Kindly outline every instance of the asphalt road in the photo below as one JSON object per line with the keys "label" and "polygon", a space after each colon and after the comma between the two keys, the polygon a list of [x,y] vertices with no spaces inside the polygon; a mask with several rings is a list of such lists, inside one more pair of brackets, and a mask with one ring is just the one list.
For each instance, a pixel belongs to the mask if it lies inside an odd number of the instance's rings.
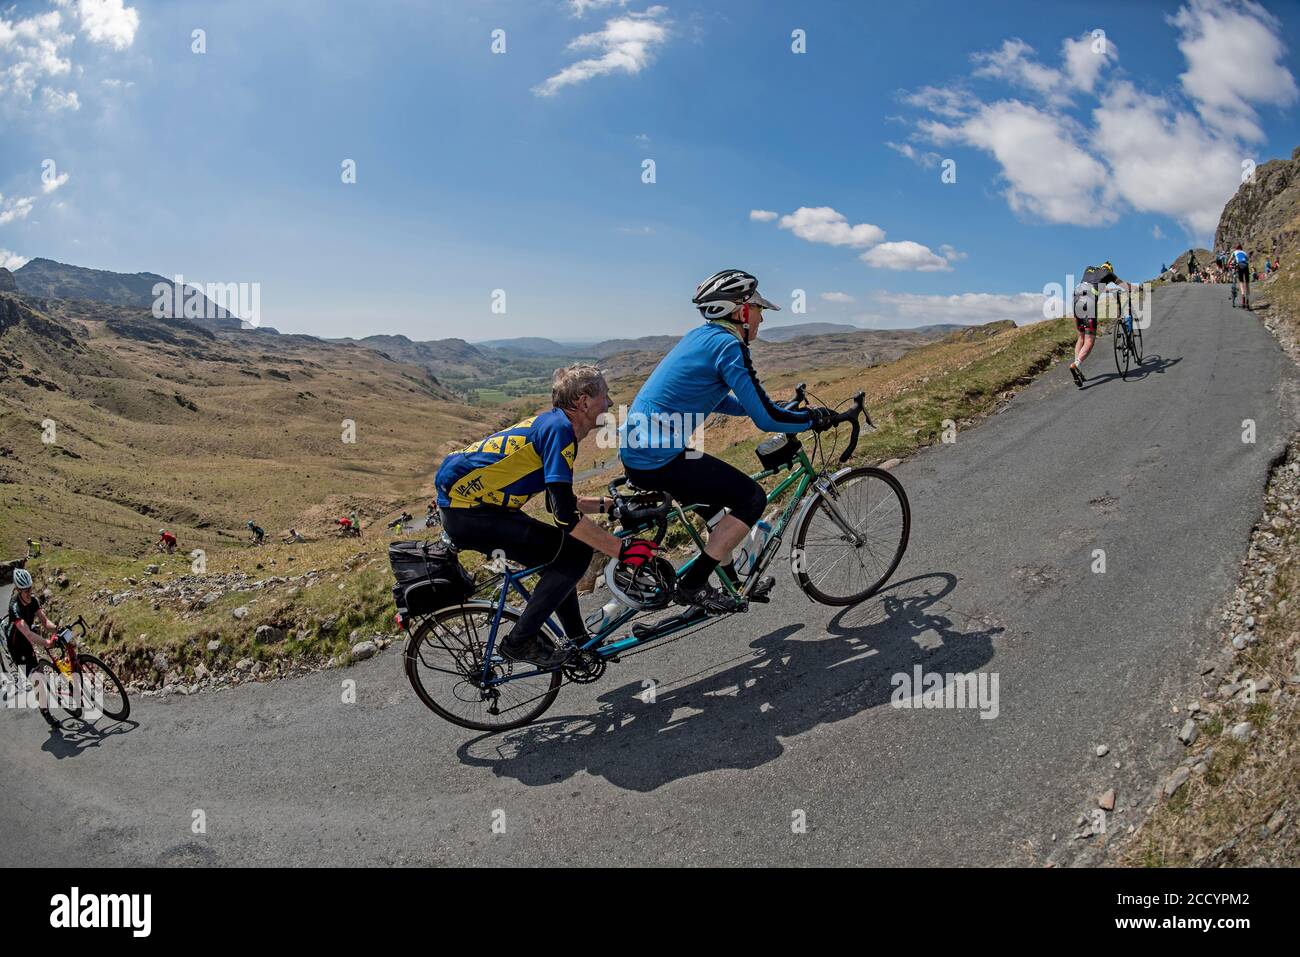
{"label": "asphalt road", "polygon": [[[1074,820],[1106,786],[1119,788],[1119,828],[1171,758],[1170,704],[1183,701],[1200,657],[1214,650],[1213,611],[1231,593],[1272,460],[1297,422],[1281,398],[1293,369],[1256,318],[1228,309],[1226,287],[1191,285],[1160,290],[1143,372],[1125,382],[1115,378],[1107,338],[1086,367],[1094,379],[1080,392],[1057,365],[999,414],[899,467],[914,510],[911,545],[891,587],[856,609],[811,605],[782,569],[772,603],[612,666],[598,684],[566,687],[550,713],[532,727],[489,738],[445,724],[422,706],[406,684],[397,647],[355,668],[199,696],[135,701],[130,725],[52,735],[37,714],[13,711],[0,715],[0,861],[7,864],[794,864],[945,865],[1030,864],[1061,853]],[[891,706],[893,674],[931,672],[997,675],[997,715],[990,720],[975,709],[902,709]],[[356,680],[357,703],[342,703],[342,681]],[[653,705],[640,699],[645,678],[658,682]],[[1255,421],[1255,442],[1242,442],[1246,419]],[[1094,572],[1097,549],[1105,552],[1105,573]],[[193,833],[198,810],[207,833]]]}

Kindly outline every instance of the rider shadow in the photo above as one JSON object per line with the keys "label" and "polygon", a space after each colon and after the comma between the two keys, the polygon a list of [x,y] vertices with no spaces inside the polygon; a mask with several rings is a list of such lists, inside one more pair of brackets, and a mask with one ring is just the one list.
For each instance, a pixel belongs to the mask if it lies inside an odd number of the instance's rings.
{"label": "rider shadow", "polygon": [[[1152,353],[1145,356],[1142,363],[1129,369],[1127,376],[1127,381],[1141,380],[1151,374],[1162,374],[1182,361],[1182,357],[1178,357],[1167,359],[1157,354]],[[1124,381],[1118,372],[1110,372],[1089,377],[1083,387],[1083,391],[1116,380]]]}
{"label": "rider shadow", "polygon": [[42,744],[42,749],[59,759],[76,757],[90,749],[100,747],[108,737],[129,733],[139,727],[139,723],[131,720],[114,723],[104,730],[76,719],[63,719],[58,728],[50,728],[49,738]]}
{"label": "rider shadow", "polygon": [[912,677],[914,665],[923,664],[926,672],[947,674],[973,672],[992,659],[994,637],[1004,629],[987,615],[968,615],[942,600],[954,590],[957,580],[948,573],[931,573],[894,584],[862,606],[846,608],[835,615],[821,636],[796,623],[772,631],[750,643],[751,652],[710,666],[700,676],[681,684],[661,682],[650,693],[639,679],[601,695],[598,714],[545,718],[523,728],[474,738],[460,747],[460,760],[534,787],[554,783],[584,770],[628,790],[649,792],[677,779],[720,769],[753,769],[783,755],[783,739],[889,704],[897,696],[895,675]]}

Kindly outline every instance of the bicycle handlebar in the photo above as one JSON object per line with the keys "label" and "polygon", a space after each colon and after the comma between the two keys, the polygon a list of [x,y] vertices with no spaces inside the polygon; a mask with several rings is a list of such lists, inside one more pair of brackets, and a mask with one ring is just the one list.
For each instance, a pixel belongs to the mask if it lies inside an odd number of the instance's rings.
{"label": "bicycle handlebar", "polygon": [[[608,487],[613,503],[611,514],[615,516],[625,530],[630,531],[653,523],[656,528],[656,534],[652,541],[660,545],[667,531],[668,517],[673,507],[673,497],[665,493],[649,492],[627,496],[619,492],[620,487],[631,482],[625,475],[610,482]],[[641,501],[648,501],[651,496],[658,500],[654,504],[638,506]]]}
{"label": "bicycle handlebar", "polygon": [[[844,464],[852,455],[859,440],[860,432],[859,414],[863,417],[869,426],[875,427],[865,406],[865,391],[860,391],[853,398],[853,403],[851,407],[833,417],[821,430],[821,432],[842,424],[850,424],[851,430],[850,441],[839,458],[840,464]],[[795,388],[794,398],[783,404],[787,409],[796,410],[806,403],[806,383],[801,382]]]}

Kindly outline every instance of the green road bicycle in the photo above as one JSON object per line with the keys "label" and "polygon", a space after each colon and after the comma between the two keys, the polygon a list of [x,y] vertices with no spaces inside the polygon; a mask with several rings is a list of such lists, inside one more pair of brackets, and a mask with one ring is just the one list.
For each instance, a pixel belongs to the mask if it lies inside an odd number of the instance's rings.
{"label": "green road bicycle", "polygon": [[[501,731],[529,724],[550,708],[564,683],[592,683],[602,676],[608,664],[649,643],[718,619],[694,607],[652,622],[631,623],[637,616],[669,607],[671,588],[638,607],[623,607],[583,639],[571,643],[553,618],[543,631],[556,646],[570,650],[567,661],[549,670],[505,659],[494,651],[518,621],[520,611],[510,600],[512,590],[528,601],[524,580],[542,569],[509,565],[478,587],[470,600],[423,615],[398,619],[408,633],[404,659],[407,676],[420,699],[440,717],[471,730]],[[791,569],[797,585],[812,601],[835,606],[857,604],[879,591],[895,572],[906,550],[910,533],[910,504],[902,485],[891,472],[873,467],[827,468],[835,451],[825,452],[816,433],[811,456],[791,435],[777,461],[767,458],[764,469],[752,475],[757,481],[786,472],[766,498],[771,507],[791,493],[772,524],[768,539],[745,574],[732,578],[721,565],[715,574],[744,611],[751,602],[767,602],[775,579],[763,574],[779,554],[788,529],[792,528]],[[702,505],[677,503],[665,495],[631,489],[625,477],[609,484],[621,525],[619,536],[650,537],[662,543],[672,522],[679,523],[699,550],[705,541],[687,515],[707,511]],[[844,466],[857,446],[861,417],[872,426],[861,391],[827,428],[850,424],[851,438],[836,464]],[[789,409],[804,405],[805,386],[799,385]],[[674,571],[668,566],[668,575],[681,576],[695,557]],[[617,566],[612,559],[606,578]]]}

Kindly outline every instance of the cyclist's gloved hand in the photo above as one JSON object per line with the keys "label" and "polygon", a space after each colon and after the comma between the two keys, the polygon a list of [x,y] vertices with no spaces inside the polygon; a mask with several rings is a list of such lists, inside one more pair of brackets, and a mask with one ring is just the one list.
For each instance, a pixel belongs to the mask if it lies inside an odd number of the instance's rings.
{"label": "cyclist's gloved hand", "polygon": [[643,539],[628,539],[623,542],[620,548],[619,561],[634,568],[639,568],[650,562],[659,547],[655,542]]}
{"label": "cyclist's gloved hand", "polygon": [[825,407],[816,407],[809,410],[812,416],[812,422],[810,428],[814,431],[820,432],[830,427],[837,413],[833,410]]}

